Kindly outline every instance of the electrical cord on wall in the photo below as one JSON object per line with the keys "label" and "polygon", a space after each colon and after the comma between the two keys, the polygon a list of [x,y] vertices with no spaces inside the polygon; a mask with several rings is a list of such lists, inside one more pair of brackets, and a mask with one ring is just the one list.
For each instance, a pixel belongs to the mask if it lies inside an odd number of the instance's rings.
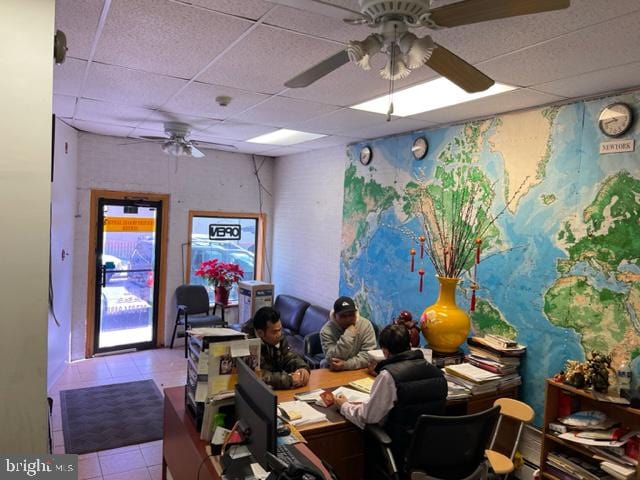
{"label": "electrical cord on wall", "polygon": [[[258,167],[255,155],[252,154],[252,158],[254,169],[254,174],[256,177],[258,186],[259,213],[262,217],[263,211],[263,198],[262,194],[263,190],[270,196],[273,196],[263,185],[260,178],[259,173],[267,158],[264,158]],[[262,253],[264,260],[265,265],[267,270],[269,281],[271,281],[271,271],[269,259],[267,254],[266,243],[266,237],[262,243]]]}

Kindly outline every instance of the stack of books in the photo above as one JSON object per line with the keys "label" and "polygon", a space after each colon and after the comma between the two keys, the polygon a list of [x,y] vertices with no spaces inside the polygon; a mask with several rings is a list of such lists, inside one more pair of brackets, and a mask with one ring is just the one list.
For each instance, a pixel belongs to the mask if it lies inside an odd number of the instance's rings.
{"label": "stack of books", "polygon": [[611,478],[598,464],[575,456],[568,455],[562,452],[554,451],[547,454],[546,467],[549,473],[560,480],[598,480]]}
{"label": "stack of books", "polygon": [[451,365],[444,368],[447,381],[460,385],[468,389],[472,395],[479,395],[521,384],[520,376],[518,374],[502,375],[496,374],[475,366],[469,363],[463,363],[456,365]]}
{"label": "stack of books", "polygon": [[486,335],[483,337],[472,337],[468,339],[469,355],[465,358],[469,363],[479,368],[497,375],[501,378],[502,382],[498,388],[508,388],[514,386],[520,385],[521,381],[518,371],[522,357],[526,352],[526,346],[521,345],[514,341],[506,338],[495,335]]}

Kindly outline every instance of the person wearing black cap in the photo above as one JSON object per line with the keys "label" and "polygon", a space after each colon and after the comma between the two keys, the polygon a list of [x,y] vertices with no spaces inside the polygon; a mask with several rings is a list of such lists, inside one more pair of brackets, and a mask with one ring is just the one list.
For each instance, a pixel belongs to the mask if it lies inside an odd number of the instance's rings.
{"label": "person wearing black cap", "polygon": [[353,299],[349,297],[343,296],[336,300],[330,315],[330,319],[322,328],[320,332],[320,339],[325,358],[321,366],[336,370],[352,370],[367,367],[369,360],[368,350],[376,349],[376,342],[375,333],[370,321],[359,315]]}

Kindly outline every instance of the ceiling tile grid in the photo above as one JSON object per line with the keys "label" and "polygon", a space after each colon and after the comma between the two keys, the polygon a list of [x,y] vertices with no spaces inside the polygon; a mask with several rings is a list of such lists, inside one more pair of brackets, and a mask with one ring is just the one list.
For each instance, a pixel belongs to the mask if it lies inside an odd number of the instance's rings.
{"label": "ceiling tile grid", "polygon": [[94,39],[97,26],[103,8],[104,0],[56,0],[55,5],[55,23],[56,29],[63,31],[67,38],[68,51],[67,56],[88,60]]}
{"label": "ceiling tile grid", "polygon": [[53,111],[58,117],[67,118],[71,118],[73,115],[76,103],[76,97],[63,95],[57,95],[53,94]]}
{"label": "ceiling tile grid", "polygon": [[259,123],[266,125],[296,129],[300,123],[316,117],[339,109],[339,107],[318,103],[302,101],[280,96],[272,96],[265,102],[241,114],[234,117],[234,120]]}
{"label": "ceiling tile grid", "polygon": [[78,100],[76,115],[74,119],[104,123],[132,128],[152,114],[152,110],[135,107],[124,104],[116,104],[82,98]]}
{"label": "ceiling tile grid", "polygon": [[85,70],[87,66],[87,61],[73,58],[67,58],[65,62],[60,65],[54,65],[53,86],[53,93],[66,95],[79,96]]}
{"label": "ceiling tile grid", "polygon": [[189,79],[202,69],[231,42],[251,26],[251,22],[170,2],[153,0],[114,0],[95,54],[96,61]]}

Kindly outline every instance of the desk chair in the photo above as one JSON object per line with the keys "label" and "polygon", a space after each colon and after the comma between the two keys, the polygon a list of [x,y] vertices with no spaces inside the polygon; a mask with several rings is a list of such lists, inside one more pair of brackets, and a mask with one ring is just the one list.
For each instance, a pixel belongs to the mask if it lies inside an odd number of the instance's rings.
{"label": "desk chair", "polygon": [[500,406],[495,406],[487,410],[474,414],[462,416],[447,416],[421,415],[417,421],[409,448],[404,459],[404,466],[399,470],[392,452],[392,440],[379,425],[367,425],[367,432],[382,445],[386,462],[386,471],[376,472],[375,478],[398,480],[465,480],[486,479],[488,468],[485,452],[500,413]]}
{"label": "desk chair", "polygon": [[[510,398],[499,398],[494,402],[494,406],[500,406],[500,416],[489,448],[486,452],[486,455],[495,474],[507,476],[515,469],[513,460],[518,447],[524,426],[532,421],[534,415],[534,411],[530,406],[523,402]],[[513,420],[517,425],[517,432],[509,458],[503,454],[493,450],[496,440],[501,433],[501,428],[505,417]]]}
{"label": "desk chair", "polygon": [[[184,325],[185,331],[192,327],[203,327],[226,326],[226,324],[219,315],[211,315],[209,311],[209,298],[206,288],[202,285],[181,285],[175,290],[177,309],[177,313],[170,345],[171,350],[173,347],[178,325]],[[185,359],[187,357],[188,345],[185,332]]]}
{"label": "desk chair", "polygon": [[319,332],[314,332],[305,336],[304,341],[304,358],[308,365],[313,369],[320,368],[320,364],[325,357],[322,347]]}

